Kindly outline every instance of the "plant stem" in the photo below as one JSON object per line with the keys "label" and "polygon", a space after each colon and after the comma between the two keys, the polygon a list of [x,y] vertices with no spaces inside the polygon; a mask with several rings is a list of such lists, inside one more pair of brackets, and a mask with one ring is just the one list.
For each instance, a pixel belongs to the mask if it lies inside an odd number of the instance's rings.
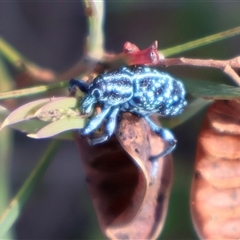
{"label": "plant stem", "polygon": [[0,100],[12,98],[17,98],[26,96],[35,95],[41,93],[46,92],[50,90],[60,88],[69,86],[67,81],[62,81],[60,82],[59,82],[42,86],[33,87],[22,89],[10,91],[5,92],[1,92],[0,95]]}
{"label": "plant stem", "polygon": [[[0,165],[0,193],[1,197],[0,202],[0,215],[4,212],[8,205],[9,199],[9,178],[10,162],[13,146],[13,134],[12,130],[8,129],[4,129],[1,133],[0,138],[0,154],[1,158]],[[2,56],[0,53],[0,89],[5,90],[13,89],[12,88],[13,82],[7,70],[6,64],[2,60]],[[3,235],[2,238],[7,239],[12,239],[13,237],[13,233],[14,232],[10,231],[9,232]]]}
{"label": "plant stem", "polygon": [[2,240],[2,237],[11,227],[15,222],[21,213],[22,208],[23,208],[26,201],[27,200],[34,189],[39,180],[40,180],[47,169],[53,158],[58,150],[60,146],[61,141],[57,140],[53,140],[50,144],[47,149],[44,153],[36,167],[33,170],[16,195],[12,200],[7,208],[0,218],[0,237]]}
{"label": "plant stem", "polygon": [[205,37],[183,44],[173,47],[159,51],[166,57],[171,56],[175,54],[181,53],[188,50],[199,47],[215,42],[240,34],[240,26],[234,28]]}
{"label": "plant stem", "polygon": [[89,33],[87,45],[87,55],[95,59],[101,59],[104,53],[104,33],[103,29],[104,21],[104,0],[98,1],[100,0],[84,0],[85,8],[85,12],[87,16],[89,25]]}

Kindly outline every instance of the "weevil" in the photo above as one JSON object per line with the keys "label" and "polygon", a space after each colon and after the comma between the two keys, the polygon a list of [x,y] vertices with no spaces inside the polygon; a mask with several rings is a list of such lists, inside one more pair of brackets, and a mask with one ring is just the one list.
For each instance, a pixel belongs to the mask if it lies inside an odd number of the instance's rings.
{"label": "weevil", "polygon": [[157,172],[157,160],[172,152],[176,145],[176,140],[171,131],[163,128],[155,124],[149,117],[151,115],[156,113],[163,117],[179,115],[183,110],[187,104],[185,97],[185,90],[182,82],[175,79],[167,73],[161,72],[146,66],[131,67],[133,68],[123,67],[114,71],[101,74],[96,77],[91,84],[87,84],[84,80],[71,79],[69,83],[69,90],[71,91],[75,85],[86,94],[80,104],[80,110],[81,114],[89,114],[94,108],[95,104],[99,105],[101,109],[101,113],[92,117],[84,128],[79,130],[80,134],[84,136],[87,136],[94,132],[102,123],[106,119],[105,133],[100,137],[88,140],[91,145],[98,144],[107,141],[112,135],[116,128],[118,114],[122,112],[130,112],[144,118],[153,132],[154,132],[168,143],[168,147],[166,149],[155,156],[151,156],[149,160],[153,162],[152,175],[154,179]]}

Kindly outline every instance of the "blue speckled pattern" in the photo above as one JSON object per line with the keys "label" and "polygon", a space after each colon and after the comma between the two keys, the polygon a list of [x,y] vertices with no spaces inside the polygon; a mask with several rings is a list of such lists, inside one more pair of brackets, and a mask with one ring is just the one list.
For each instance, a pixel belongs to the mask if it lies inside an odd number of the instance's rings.
{"label": "blue speckled pattern", "polygon": [[176,80],[168,74],[152,69],[148,67],[137,67],[133,69],[134,74],[133,83],[133,97],[128,101],[126,106],[120,109],[124,111],[134,112],[135,114],[146,115],[157,113],[163,116],[170,116],[179,115],[187,104],[185,98],[185,90],[182,83]]}
{"label": "blue speckled pattern", "polygon": [[119,70],[99,75],[94,80],[89,86],[88,95],[91,95],[97,88],[99,91],[101,96],[99,97],[98,102],[102,102],[106,105],[114,106],[117,105],[121,104],[127,101],[132,98],[133,91],[132,89],[132,85],[133,83],[132,78],[134,74],[128,69],[124,68]]}
{"label": "blue speckled pattern", "polygon": [[187,103],[185,99],[185,90],[183,84],[166,73],[158,71],[149,67],[143,66],[131,67],[133,68],[124,67],[116,71],[104,73],[96,77],[90,85],[81,80],[71,79],[69,85],[69,90],[76,86],[86,94],[81,103],[80,104],[80,112],[83,114],[88,114],[93,110],[96,103],[98,103],[102,110],[100,114],[93,116],[85,127],[80,130],[81,135],[86,136],[94,132],[102,123],[105,118],[107,120],[104,134],[100,137],[89,140],[90,145],[98,144],[109,139],[116,129],[117,117],[120,112],[131,112],[144,118],[154,132],[160,137],[167,141],[169,146],[162,152],[155,156],[149,158],[153,162],[152,175],[153,180],[156,176],[157,170],[157,165],[156,160],[170,153],[176,147],[176,141],[172,133],[168,130],[160,127],[153,123],[149,117],[149,115],[156,113],[162,116],[173,116],[181,114]]}

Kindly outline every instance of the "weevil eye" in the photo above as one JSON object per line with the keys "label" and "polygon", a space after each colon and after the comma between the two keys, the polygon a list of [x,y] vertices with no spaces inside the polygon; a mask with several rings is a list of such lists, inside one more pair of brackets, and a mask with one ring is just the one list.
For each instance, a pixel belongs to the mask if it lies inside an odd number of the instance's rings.
{"label": "weevil eye", "polygon": [[99,89],[94,89],[92,93],[93,96],[97,99],[99,99],[101,97],[101,93]]}

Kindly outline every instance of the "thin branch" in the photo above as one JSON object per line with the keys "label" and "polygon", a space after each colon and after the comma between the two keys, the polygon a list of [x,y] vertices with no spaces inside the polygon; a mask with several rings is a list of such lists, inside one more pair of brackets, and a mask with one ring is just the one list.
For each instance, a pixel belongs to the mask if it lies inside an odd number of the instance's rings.
{"label": "thin branch", "polygon": [[233,68],[228,65],[226,65],[226,67],[222,70],[228,75],[240,86],[240,78],[238,74],[233,70]]}
{"label": "thin branch", "polygon": [[182,65],[194,66],[205,67],[211,67],[218,68],[222,70],[228,65],[232,67],[233,68],[240,68],[240,56],[227,60],[221,60],[205,59],[201,59],[181,58],[170,58],[162,59],[158,64],[158,66],[164,66],[169,67],[167,66]]}
{"label": "thin branch", "polygon": [[240,84],[240,78],[234,69],[240,69],[240,56],[227,60],[222,60],[204,59],[200,59],[180,58],[171,58],[163,59],[156,65],[160,66],[164,66],[167,67],[177,65],[193,66],[204,67],[211,67],[220,69],[225,73],[231,77],[239,86]]}

